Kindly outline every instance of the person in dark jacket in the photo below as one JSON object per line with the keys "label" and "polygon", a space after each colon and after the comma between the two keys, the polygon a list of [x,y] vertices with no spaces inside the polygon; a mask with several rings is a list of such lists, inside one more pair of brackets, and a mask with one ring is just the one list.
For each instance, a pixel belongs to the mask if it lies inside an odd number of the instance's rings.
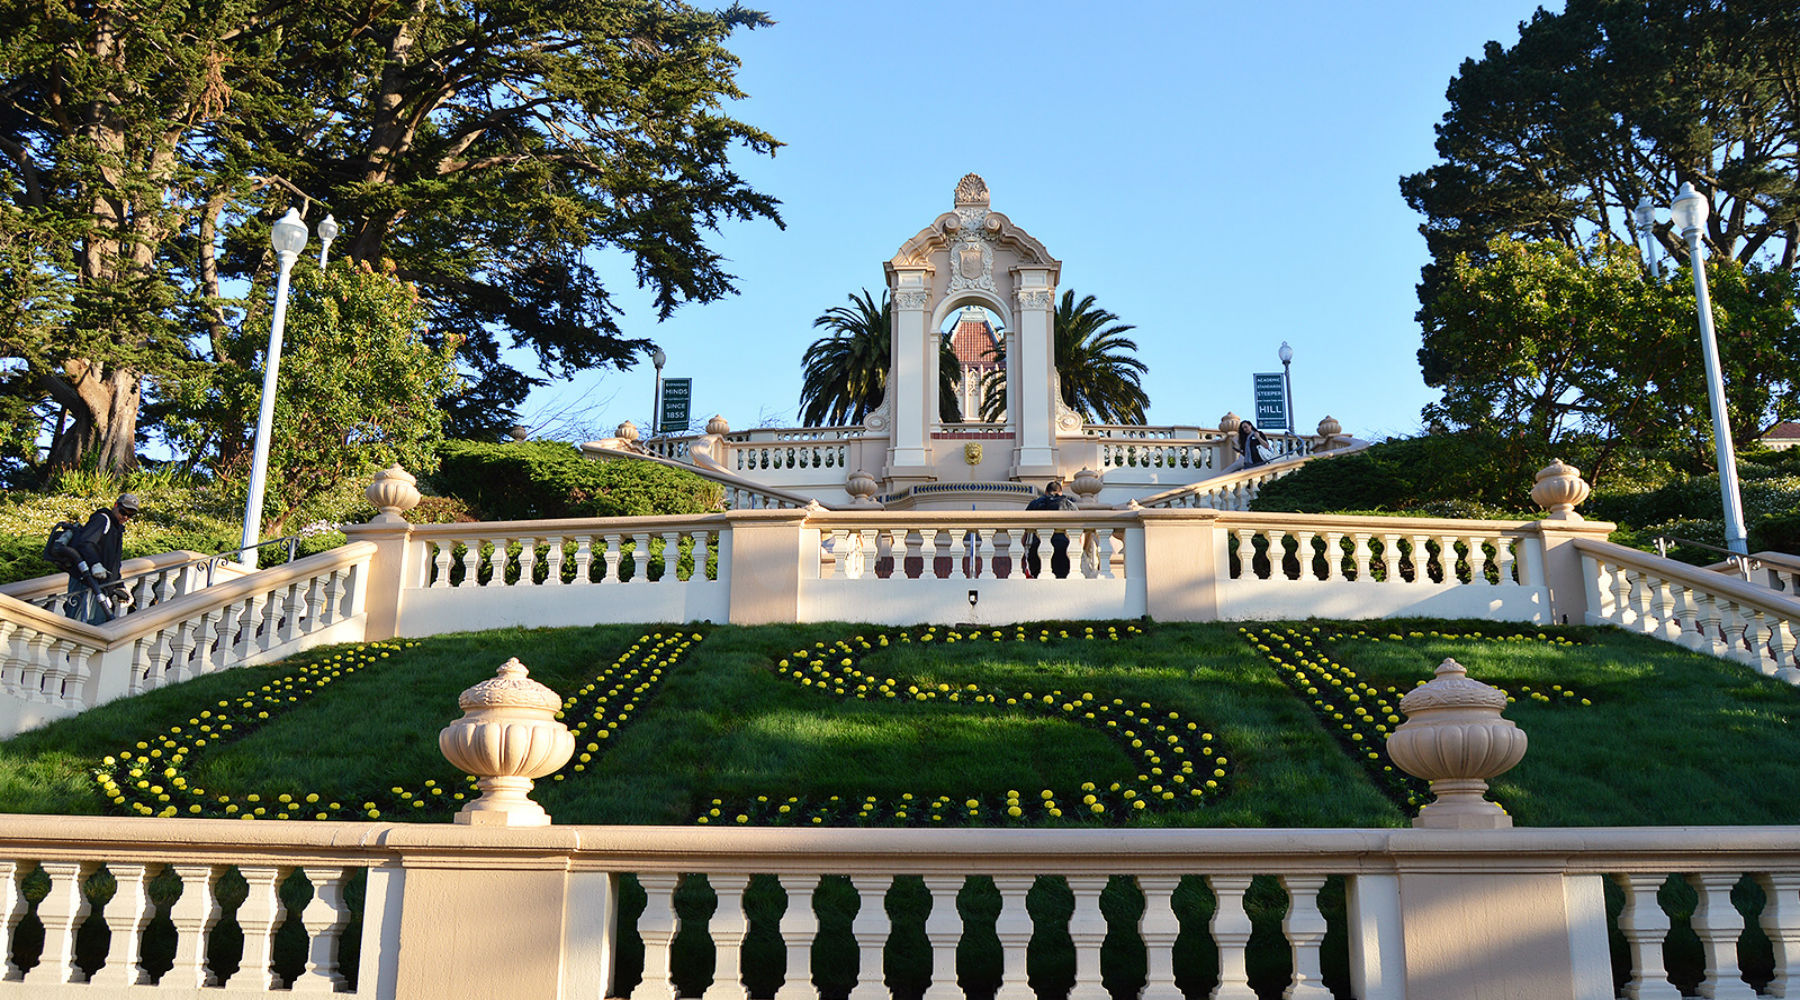
{"label": "person in dark jacket", "polygon": [[117,584],[120,574],[125,527],[139,513],[139,501],[133,493],[123,493],[112,506],[95,511],[70,543],[80,560],[69,576],[71,599],[66,612],[69,617],[92,624],[103,624],[114,616],[102,591]]}
{"label": "person in dark jacket", "polygon": [[[1025,509],[1029,511],[1072,511],[1078,509],[1074,501],[1063,493],[1063,485],[1060,480],[1051,480],[1046,486],[1044,494],[1032,500]],[[1059,531],[1052,534],[1051,543],[1053,551],[1051,562],[1052,573],[1058,578],[1067,578],[1070,568],[1070,561],[1068,556],[1069,538],[1065,532]],[[1028,577],[1036,578],[1041,576],[1040,537],[1036,532],[1030,532],[1026,538],[1025,551],[1025,566]]]}

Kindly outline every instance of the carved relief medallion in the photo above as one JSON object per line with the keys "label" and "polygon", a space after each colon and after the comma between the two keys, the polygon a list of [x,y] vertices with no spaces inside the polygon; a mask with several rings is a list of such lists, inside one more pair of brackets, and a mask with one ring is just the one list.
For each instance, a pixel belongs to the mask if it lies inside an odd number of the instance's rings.
{"label": "carved relief medallion", "polygon": [[893,303],[895,308],[909,310],[922,310],[926,308],[929,298],[929,293],[922,290],[906,290],[895,293]]}
{"label": "carved relief medallion", "polygon": [[1022,291],[1017,294],[1020,310],[1041,309],[1050,309],[1053,301],[1053,291],[1040,289]]}
{"label": "carved relief medallion", "polygon": [[967,465],[974,466],[981,462],[983,455],[983,445],[978,442],[966,442],[964,446],[964,458]]}

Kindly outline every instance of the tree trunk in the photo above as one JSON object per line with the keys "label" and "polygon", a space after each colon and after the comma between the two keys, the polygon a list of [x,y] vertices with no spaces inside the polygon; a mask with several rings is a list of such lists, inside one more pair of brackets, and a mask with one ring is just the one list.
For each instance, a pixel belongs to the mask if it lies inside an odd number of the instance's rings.
{"label": "tree trunk", "polygon": [[141,394],[140,374],[129,370],[116,369],[97,373],[85,362],[73,361],[67,366],[73,384],[52,380],[52,394],[65,404],[73,423],[57,440],[47,462],[53,471],[92,466],[100,471],[123,472],[137,468],[135,433]]}

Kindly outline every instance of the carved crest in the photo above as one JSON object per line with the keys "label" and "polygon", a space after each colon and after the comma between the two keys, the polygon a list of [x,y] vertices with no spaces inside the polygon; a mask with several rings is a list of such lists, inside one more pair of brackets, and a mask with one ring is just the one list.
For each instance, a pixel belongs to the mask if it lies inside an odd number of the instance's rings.
{"label": "carved crest", "polygon": [[983,252],[979,246],[965,245],[958,250],[958,266],[960,275],[965,279],[972,280],[979,278],[983,272]]}
{"label": "carved crest", "polygon": [[983,179],[977,174],[972,172],[965,175],[958,183],[955,190],[955,205],[960,206],[970,205],[987,206],[989,202],[989,190]]}
{"label": "carved crest", "polygon": [[983,445],[979,442],[966,442],[963,447],[965,463],[971,466],[979,465],[983,456]]}

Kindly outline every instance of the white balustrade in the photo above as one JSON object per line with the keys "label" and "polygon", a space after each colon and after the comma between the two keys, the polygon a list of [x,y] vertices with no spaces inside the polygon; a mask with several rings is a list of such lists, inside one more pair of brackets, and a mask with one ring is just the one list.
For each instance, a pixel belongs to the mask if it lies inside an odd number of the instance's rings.
{"label": "white balustrade", "polygon": [[[997,981],[968,985],[1007,1000],[1035,995],[1027,979],[1027,948],[1066,941],[1072,979],[1068,1000],[1101,1000],[1120,971],[1101,947],[1107,939],[1142,947],[1142,1000],[1179,1000],[1181,963],[1197,961],[1218,971],[1185,996],[1253,1000],[1260,988],[1295,1000],[1326,1000],[1329,980],[1363,1000],[1395,1000],[1444,972],[1442,957],[1459,954],[1476,928],[1483,949],[1454,968],[1500,996],[1570,995],[1545,974],[1589,984],[1613,981],[1610,956],[1589,944],[1615,931],[1626,944],[1621,997],[1678,999],[1794,996],[1800,955],[1800,851],[1788,828],[1509,830],[1471,839],[1420,830],[707,830],[705,828],[557,827],[504,843],[490,832],[442,824],[258,824],[252,837],[239,822],[98,817],[0,817],[0,997],[45,995],[74,982],[85,997],[118,998],[152,992],[396,994],[396,983],[444,982],[475,972],[539,983],[568,974],[634,1000],[676,1000],[679,984],[708,979],[708,967],[687,967],[688,944],[710,945],[710,983],[702,1000],[745,1000],[753,972],[781,998],[809,1000],[846,989],[853,1000],[885,1000],[888,981],[923,982],[923,996],[959,1000],[959,950],[998,947]],[[510,968],[439,967],[482,935],[525,941],[493,914],[510,911],[494,894],[524,871],[566,865],[581,876],[532,883],[544,886],[542,936],[503,954]],[[1741,967],[1736,945],[1748,919],[1767,933],[1774,967]],[[956,901],[991,882],[1000,906],[992,927],[965,922]],[[753,912],[777,913],[778,946],[759,951],[755,970],[745,951]],[[621,878],[635,876],[646,905],[633,921],[590,916],[611,912]],[[1252,953],[1286,952],[1286,981],[1259,980],[1252,989]],[[345,935],[358,923],[352,884],[368,871],[355,967],[344,967]],[[927,948],[888,967],[884,952],[895,933],[923,934]],[[1730,901],[1733,889],[1747,878],[1762,889],[1761,908],[1742,917]],[[1109,889],[1135,882],[1144,899],[1141,914],[1105,903]],[[1610,929],[1598,880],[1607,872],[1625,897]],[[1697,954],[1664,949],[1676,924],[1687,922],[1701,945]],[[1693,889],[1692,917],[1670,917],[1658,895]],[[1025,902],[1035,888],[1072,902],[1034,916]],[[695,909],[691,891],[703,877],[718,898],[709,918]],[[1515,905],[1536,906],[1529,914],[1486,903],[1519,879]],[[890,888],[898,899],[918,893],[897,878],[922,878],[926,901],[887,907]],[[642,942],[642,963],[615,968],[626,938]],[[1349,942],[1348,963],[1322,945],[1331,934]],[[828,983],[819,956],[840,954]],[[1692,955],[1684,966],[1666,964],[1666,955]],[[229,955],[214,944],[242,936]],[[1322,907],[1321,898],[1348,899],[1346,906]]]}
{"label": "white balustrade", "polygon": [[1613,625],[1736,661],[1760,673],[1800,684],[1800,600],[1765,587],[1600,540],[1584,539],[1576,543],[1582,559],[1582,574],[1588,593],[1588,623]]}

